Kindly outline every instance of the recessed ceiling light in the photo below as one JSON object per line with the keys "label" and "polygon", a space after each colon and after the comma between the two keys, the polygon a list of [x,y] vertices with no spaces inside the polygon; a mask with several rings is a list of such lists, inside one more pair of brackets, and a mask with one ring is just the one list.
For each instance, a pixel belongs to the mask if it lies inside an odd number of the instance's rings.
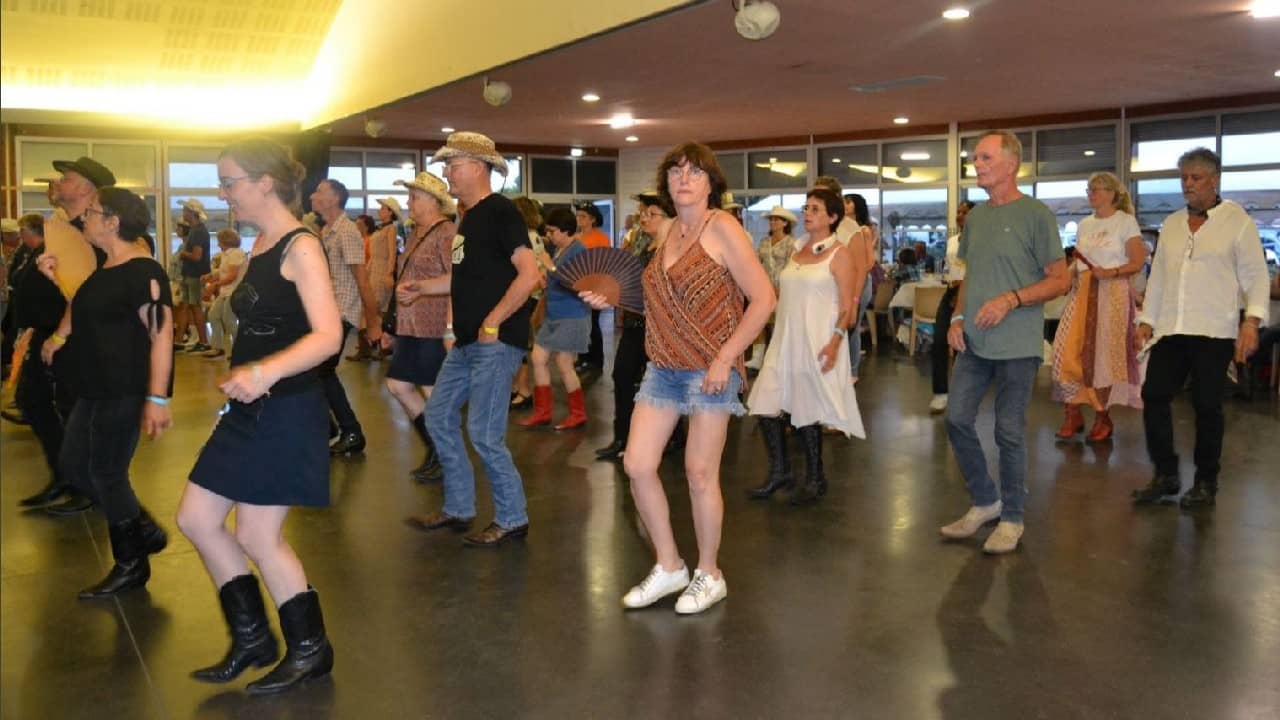
{"label": "recessed ceiling light", "polygon": [[962,158],[966,158],[970,155],[969,154],[967,150],[962,150],[960,154],[961,159]]}
{"label": "recessed ceiling light", "polygon": [[968,9],[961,7],[956,7],[945,10],[941,16],[948,20],[961,20],[966,19],[970,16],[970,12]]}
{"label": "recessed ceiling light", "polygon": [[841,159],[839,158],[832,158],[832,162],[835,164],[837,164],[841,163]]}
{"label": "recessed ceiling light", "polygon": [[1250,7],[1250,15],[1257,19],[1280,17],[1280,0],[1255,0]]}
{"label": "recessed ceiling light", "polygon": [[401,168],[407,170],[415,170],[416,166],[412,162],[402,163]]}
{"label": "recessed ceiling light", "polygon": [[624,139],[628,142],[638,142],[639,138],[637,136],[633,135],[629,135]]}
{"label": "recessed ceiling light", "polygon": [[584,102],[592,103],[600,101],[600,97],[597,93],[591,92],[587,92],[582,95],[581,98]]}
{"label": "recessed ceiling light", "polygon": [[628,113],[619,113],[611,117],[609,121],[609,126],[614,129],[623,129],[631,127],[636,123],[633,116]]}
{"label": "recessed ceiling light", "polygon": [[456,131],[453,127],[445,126],[441,127],[441,131],[445,133],[452,133]]}
{"label": "recessed ceiling light", "polygon": [[909,123],[909,118],[904,116],[901,116],[893,118],[893,124],[904,125]]}
{"label": "recessed ceiling light", "polygon": [[931,156],[928,152],[904,152],[900,154],[900,159],[906,161],[922,161],[929,160]]}
{"label": "recessed ceiling light", "polygon": [[1280,77],[1280,70],[1276,70],[1274,74],[1275,77]]}
{"label": "recessed ceiling light", "polygon": [[581,148],[575,148],[570,148],[570,155],[575,158],[584,156],[584,150]]}
{"label": "recessed ceiling light", "polygon": [[1086,150],[1082,152],[1085,157],[1092,157],[1096,155],[1096,151],[1092,150]]}

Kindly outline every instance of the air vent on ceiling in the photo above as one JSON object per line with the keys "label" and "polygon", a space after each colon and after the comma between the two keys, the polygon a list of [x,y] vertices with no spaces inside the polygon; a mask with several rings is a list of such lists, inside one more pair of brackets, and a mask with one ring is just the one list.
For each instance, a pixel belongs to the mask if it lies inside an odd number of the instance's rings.
{"label": "air vent on ceiling", "polygon": [[852,86],[851,90],[862,93],[875,93],[925,85],[946,80],[941,76],[920,75]]}

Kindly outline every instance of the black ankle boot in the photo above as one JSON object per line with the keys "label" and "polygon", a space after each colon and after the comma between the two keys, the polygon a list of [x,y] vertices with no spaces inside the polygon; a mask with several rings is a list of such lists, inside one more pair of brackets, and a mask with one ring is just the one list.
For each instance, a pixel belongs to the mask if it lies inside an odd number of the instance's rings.
{"label": "black ankle boot", "polygon": [[121,592],[145,586],[150,577],[150,569],[142,533],[141,515],[109,527],[112,552],[115,562],[108,574],[101,582],[80,592],[79,599],[94,599],[109,598]]}
{"label": "black ankle boot", "polygon": [[1184,509],[1192,509],[1215,506],[1217,485],[1216,481],[1196,479],[1191,490],[1181,497],[1179,505]]}
{"label": "black ankle boot", "polygon": [[1139,505],[1154,504],[1169,496],[1177,496],[1181,491],[1181,484],[1180,479],[1176,473],[1171,475],[1161,475],[1158,471],[1145,488],[1133,491],[1132,495],[1133,503]]}
{"label": "black ankle boot", "polygon": [[784,424],[782,417],[761,417],[758,421],[768,456],[769,466],[769,473],[764,483],[748,491],[751,498],[766,499],[780,489],[789,489],[793,484],[794,479],[791,470]]}
{"label": "black ankle boot", "polygon": [[366,446],[366,439],[361,432],[343,432],[336,443],[330,446],[330,454],[335,456],[340,455],[350,455],[362,453]]}
{"label": "black ankle boot", "polygon": [[439,481],[443,478],[443,470],[432,440],[427,430],[425,420],[425,412],[415,417],[412,421],[413,427],[424,443],[426,448],[426,454],[422,463],[419,467],[411,471],[411,476],[418,482],[423,483]]}
{"label": "black ankle boot", "polygon": [[143,551],[148,555],[157,554],[167,547],[167,533],[156,523],[154,519],[146,509],[142,507],[139,518],[139,529]]}
{"label": "black ankle boot", "polygon": [[282,630],[286,644],[286,654],[277,666],[263,678],[249,684],[246,689],[251,694],[258,695],[282,692],[309,679],[321,677],[331,672],[334,660],[333,650],[327,638],[317,592],[312,587],[282,604],[278,611]]}
{"label": "black ankle boot", "polygon": [[813,502],[826,494],[827,484],[823,468],[822,451],[822,434],[823,430],[821,424],[814,424],[799,429],[804,447],[806,459],[806,480],[805,485],[792,494],[791,502],[794,506]]}
{"label": "black ankle boot", "polygon": [[223,659],[217,664],[193,671],[190,676],[203,682],[225,683],[234,679],[250,666],[264,667],[276,661],[279,655],[278,641],[271,632],[258,582],[252,574],[236,576],[219,589],[219,600],[231,637],[231,645]]}

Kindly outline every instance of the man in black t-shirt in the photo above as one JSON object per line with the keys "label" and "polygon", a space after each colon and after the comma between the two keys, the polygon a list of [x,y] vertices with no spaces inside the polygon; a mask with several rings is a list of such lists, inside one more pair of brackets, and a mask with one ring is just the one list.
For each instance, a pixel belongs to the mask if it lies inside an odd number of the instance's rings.
{"label": "man in black t-shirt", "polygon": [[505,176],[507,165],[489,138],[472,132],[453,133],[431,162],[444,161],[450,193],[467,206],[453,241],[450,321],[444,339],[448,352],[425,411],[428,429],[443,465],[445,503],[441,512],[407,519],[411,525],[423,530],[468,528],[476,515],[474,474],[461,437],[461,406],[468,404],[468,433],[490,479],[496,518],[486,528],[463,538],[470,545],[491,546],[528,533],[528,521],[523,483],[505,443],[510,386],[528,344],[531,320],[526,302],[540,278],[522,217],[512,201],[491,191],[490,176],[494,170]]}

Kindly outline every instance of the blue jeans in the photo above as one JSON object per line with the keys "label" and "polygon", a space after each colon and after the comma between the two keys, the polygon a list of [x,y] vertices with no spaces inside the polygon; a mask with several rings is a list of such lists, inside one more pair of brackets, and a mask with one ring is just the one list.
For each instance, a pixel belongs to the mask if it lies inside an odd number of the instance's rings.
{"label": "blue jeans", "polygon": [[526,350],[499,342],[484,344],[474,342],[465,346],[453,348],[447,355],[437,377],[433,392],[425,410],[427,426],[444,470],[444,512],[452,517],[471,518],[476,515],[476,497],[474,473],[463,442],[461,428],[461,407],[468,404],[467,432],[483,464],[492,489],[496,523],[507,530],[528,523],[526,503],[522,480],[505,443],[511,384]]}
{"label": "blue jeans", "polygon": [[[1022,522],[1024,505],[1027,458],[1024,436],[1027,412],[1037,370],[1043,361],[1038,357],[998,360],[985,359],[969,351],[958,354],[953,370],[946,419],[948,435],[974,505],[986,506],[1002,500],[1002,520]],[[999,453],[1000,486],[998,490],[988,471],[986,458],[975,426],[977,414],[984,395],[993,384],[995,388],[995,438]]]}

